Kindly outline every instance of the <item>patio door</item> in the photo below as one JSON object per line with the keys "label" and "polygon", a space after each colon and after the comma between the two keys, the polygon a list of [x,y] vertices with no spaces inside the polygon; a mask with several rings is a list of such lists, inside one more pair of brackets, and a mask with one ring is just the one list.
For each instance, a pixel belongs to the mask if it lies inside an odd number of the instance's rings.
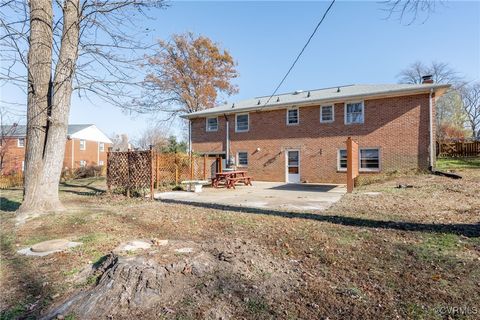
{"label": "patio door", "polygon": [[286,153],[286,182],[289,183],[299,183],[300,181],[300,154],[299,150],[287,150]]}

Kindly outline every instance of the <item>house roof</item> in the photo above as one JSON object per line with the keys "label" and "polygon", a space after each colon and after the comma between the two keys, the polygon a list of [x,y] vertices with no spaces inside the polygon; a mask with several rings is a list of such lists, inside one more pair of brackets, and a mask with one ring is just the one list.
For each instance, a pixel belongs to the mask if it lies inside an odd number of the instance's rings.
{"label": "house roof", "polygon": [[[13,125],[2,125],[1,127],[1,131],[5,133],[5,135],[15,137],[21,137],[26,136],[26,132],[27,126],[25,125],[16,125],[15,129],[13,129]],[[94,126],[93,124],[73,124],[68,126],[68,128],[67,135],[71,135],[89,127]]]}
{"label": "house roof", "polygon": [[404,95],[411,95],[421,93],[427,93],[431,90],[438,91],[444,91],[451,86],[447,84],[354,84],[313,90],[297,91],[289,93],[275,95],[269,100],[269,96],[262,96],[236,102],[232,104],[226,104],[200,111],[195,112],[182,116],[187,119],[206,116],[252,111],[272,110],[277,108],[295,105],[300,106],[349,100],[371,98]]}

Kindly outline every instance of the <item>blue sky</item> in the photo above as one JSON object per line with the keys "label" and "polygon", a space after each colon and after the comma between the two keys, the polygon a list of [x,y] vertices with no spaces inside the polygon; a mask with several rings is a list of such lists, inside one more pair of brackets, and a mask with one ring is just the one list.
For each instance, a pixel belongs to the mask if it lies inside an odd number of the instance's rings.
{"label": "blue sky", "polygon": [[[379,2],[341,1],[336,3],[292,72],[278,92],[286,92],[357,83],[395,83],[401,69],[418,60],[426,62],[436,61],[448,63],[469,80],[480,80],[480,2],[445,2],[425,21],[419,20],[410,25],[401,24],[397,19],[385,20],[386,15]],[[230,97],[229,101],[271,94],[300,50],[330,2],[229,2],[170,2],[170,8],[151,13],[156,19],[145,23],[152,31],[152,39],[167,39],[170,34],[192,31],[209,37],[228,50],[238,63],[239,78],[235,80],[240,90],[237,95]],[[123,113],[118,109],[96,100],[92,102],[75,97],[72,102],[70,123],[94,123],[107,134],[125,132],[132,138],[139,135],[144,129],[155,122],[162,115],[151,115],[131,116]],[[7,87],[1,88],[2,100],[25,103],[25,97]],[[173,126],[170,133],[180,135],[179,126]]]}

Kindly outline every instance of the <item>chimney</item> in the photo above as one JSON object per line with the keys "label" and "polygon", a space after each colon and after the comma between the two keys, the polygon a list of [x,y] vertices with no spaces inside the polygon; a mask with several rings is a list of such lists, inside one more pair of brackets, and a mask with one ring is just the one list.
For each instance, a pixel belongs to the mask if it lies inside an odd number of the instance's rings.
{"label": "chimney", "polygon": [[422,76],[422,84],[432,84],[434,83],[433,78],[433,76],[431,75],[424,75],[426,76]]}

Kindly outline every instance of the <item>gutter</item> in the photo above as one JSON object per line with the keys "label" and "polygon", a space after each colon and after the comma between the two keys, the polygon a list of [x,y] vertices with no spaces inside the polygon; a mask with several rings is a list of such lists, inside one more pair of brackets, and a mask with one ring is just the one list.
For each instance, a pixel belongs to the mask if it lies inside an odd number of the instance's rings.
{"label": "gutter", "polygon": [[378,99],[386,97],[391,97],[427,93],[438,90],[447,90],[451,85],[435,85],[429,88],[419,88],[407,90],[403,89],[399,90],[393,90],[370,94],[362,94],[346,95],[339,97],[333,97],[302,101],[294,101],[269,105],[260,107],[256,105],[244,108],[236,109],[220,110],[216,111],[214,110],[205,112],[201,111],[197,114],[194,113],[180,116],[182,118],[187,119],[200,118],[208,116],[218,116],[226,114],[233,114],[243,112],[257,112],[274,110],[278,109],[282,109],[288,106],[296,105],[298,107],[316,106],[320,103],[329,103],[346,102],[356,100],[361,100]]}

